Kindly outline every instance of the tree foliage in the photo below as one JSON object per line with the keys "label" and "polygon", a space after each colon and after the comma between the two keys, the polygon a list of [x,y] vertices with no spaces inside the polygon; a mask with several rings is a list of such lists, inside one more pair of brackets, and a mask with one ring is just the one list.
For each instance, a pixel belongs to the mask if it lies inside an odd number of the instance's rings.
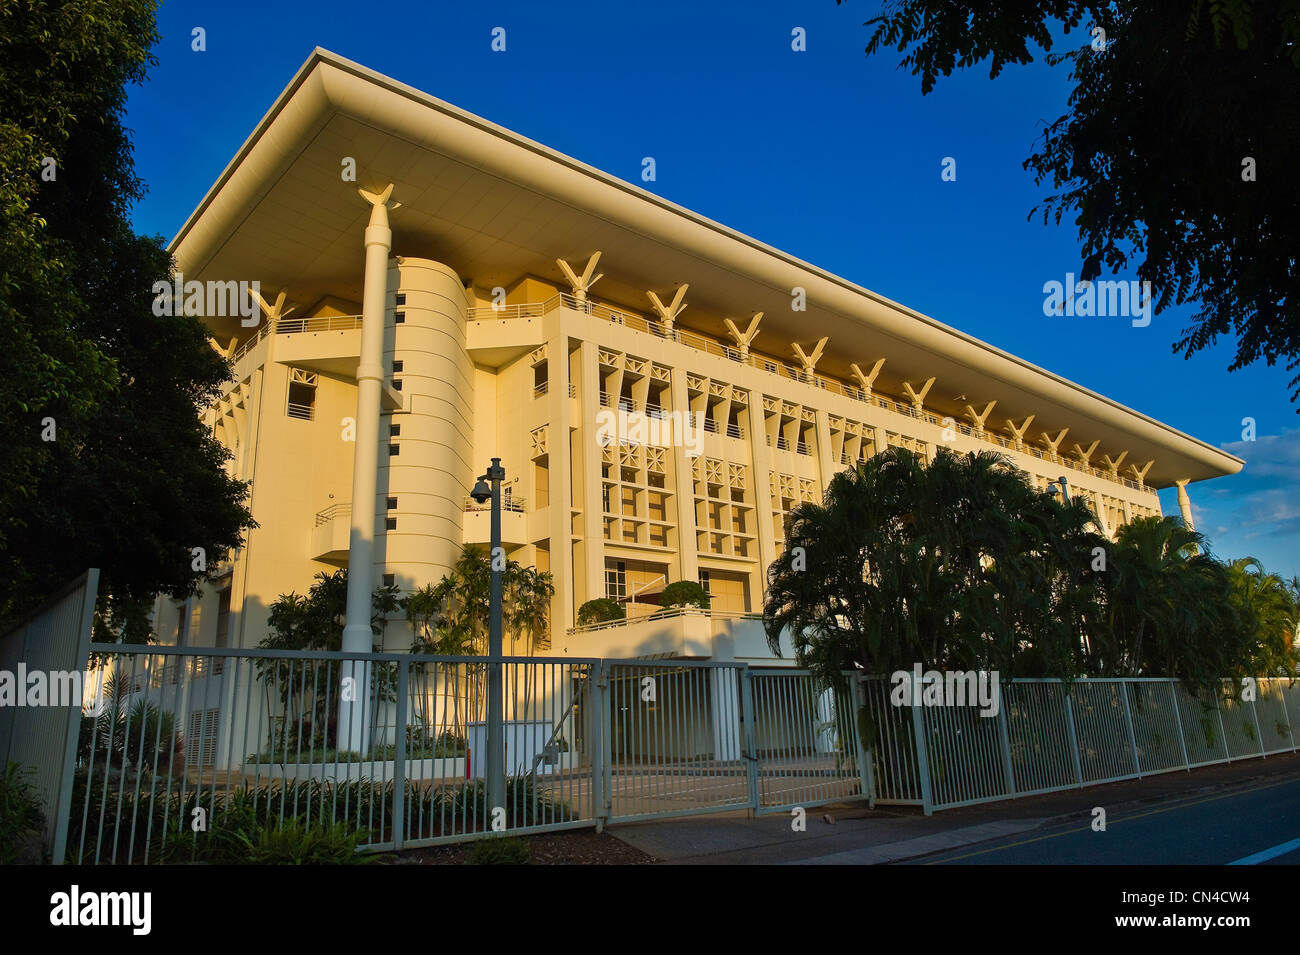
{"label": "tree foliage", "polygon": [[1204,695],[1221,688],[1221,678],[1296,674],[1300,584],[1288,585],[1250,558],[1226,564],[1209,555],[1205,539],[1172,517],[1138,518],[1120,529],[1113,543],[1097,533],[1095,516],[1080,497],[1066,503],[1029,485],[1025,474],[991,451],[961,456],[942,448],[929,466],[905,449],[893,448],[834,477],[821,504],[805,503],[791,511],[785,549],[770,569],[764,624],[770,646],[778,653],[782,632],[790,634],[800,661],[830,682],[855,667],[877,675],[912,669],[997,670],[1003,677],[1176,676]]}
{"label": "tree foliage", "polygon": [[[0,443],[0,617],[23,611],[90,565],[101,568],[100,637],[147,638],[146,613],[155,593],[191,594],[210,567],[226,558],[253,522],[245,505],[246,486],[226,474],[227,454],[200,423],[199,414],[229,375],[228,364],[209,346],[203,325],[194,317],[153,315],[151,285],[170,276],[171,262],[160,237],[135,236],[126,214],[143,193],[122,121],[128,84],[143,81],[158,37],[152,0],[17,1],[0,5],[0,319],[7,331],[0,357],[0,419],[6,422],[5,442]],[[193,560],[194,548],[202,548],[204,561]]]}
{"label": "tree foliage", "polygon": [[660,605],[664,608],[696,607],[702,609],[709,609],[711,598],[707,591],[696,581],[686,580],[671,582],[665,586],[659,597]]}
{"label": "tree foliage", "polygon": [[580,626],[619,620],[626,618],[626,610],[621,604],[614,600],[606,597],[601,597],[586,601],[578,608],[577,621]]}
{"label": "tree foliage", "polygon": [[1031,487],[1023,473],[991,451],[961,456],[942,448],[930,465],[905,449],[893,448],[833,477],[822,504],[804,503],[790,513],[785,550],[770,569],[764,620],[770,646],[778,652],[781,631],[788,630],[801,661],[828,678],[855,666],[877,674],[912,668],[997,669],[1005,675],[1066,675],[1079,671],[1086,639],[1099,622],[1095,611],[1103,585],[1092,555],[1104,542],[1092,528],[1093,515],[1081,501],[1064,503]]}
{"label": "tree foliage", "polygon": [[[342,649],[342,636],[345,625],[348,571],[344,568],[331,574],[318,572],[306,595],[299,595],[295,592],[280,595],[270,608],[268,615],[269,634],[257,645],[265,649],[338,651]],[[372,594],[371,628],[376,637],[382,633],[386,617],[399,608],[398,588],[393,585],[376,587]]]}
{"label": "tree foliage", "polygon": [[[401,604],[415,630],[412,652],[452,655],[485,655],[488,648],[491,567],[485,550],[473,545],[466,545],[451,572],[435,584],[428,584],[402,599]],[[513,652],[518,641],[523,640],[525,653],[550,646],[549,612],[554,586],[552,575],[508,559],[502,571],[503,609],[503,636],[509,640],[505,652]]]}
{"label": "tree foliage", "polygon": [[[1300,247],[1300,182],[1293,174],[1293,151],[1300,129],[1300,5],[1292,0],[1121,0],[1112,4],[1071,0],[995,0],[977,5],[943,0],[894,0],[869,21],[868,55],[893,47],[905,54],[900,65],[920,77],[923,94],[932,91],[939,77],[990,60],[990,78],[1009,65],[1030,63],[1041,48],[1049,65],[1067,64],[1073,86],[1066,114],[1047,126],[1024,167],[1054,190],[1030,215],[1041,213],[1045,221],[1072,218],[1081,244],[1083,281],[1134,264],[1140,279],[1152,283],[1155,311],[1194,302],[1197,309],[1174,350],[1187,358],[1213,345],[1221,336],[1235,336],[1237,347],[1230,371],[1261,360],[1300,370],[1300,295],[1295,250]],[[1291,379],[1292,400],[1300,400],[1300,375]],[[1067,49],[1051,53],[1059,35],[1063,30]]]}

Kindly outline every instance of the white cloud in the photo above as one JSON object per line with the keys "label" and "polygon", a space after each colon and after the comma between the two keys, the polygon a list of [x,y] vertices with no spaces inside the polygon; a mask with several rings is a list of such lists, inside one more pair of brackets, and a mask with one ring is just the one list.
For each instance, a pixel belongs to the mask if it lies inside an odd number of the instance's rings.
{"label": "white cloud", "polygon": [[1246,461],[1241,475],[1256,478],[1275,477],[1294,480],[1300,475],[1300,429],[1291,429],[1276,435],[1265,435],[1252,442],[1241,441],[1228,443],[1221,446],[1223,450]]}

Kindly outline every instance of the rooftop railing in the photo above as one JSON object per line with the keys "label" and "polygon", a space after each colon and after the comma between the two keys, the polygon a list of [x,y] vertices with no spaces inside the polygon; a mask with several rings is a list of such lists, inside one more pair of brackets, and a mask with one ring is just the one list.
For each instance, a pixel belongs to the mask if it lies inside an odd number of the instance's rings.
{"label": "rooftop railing", "polygon": [[662,339],[669,339],[703,352],[755,367],[774,375],[815,387],[940,427],[953,427],[964,436],[1022,453],[1137,490],[1155,494],[1154,489],[1130,479],[1088,465],[1076,460],[1055,455],[1028,444],[1017,445],[1012,441],[986,431],[980,431],[960,422],[944,425],[944,418],[931,412],[916,410],[913,406],[878,395],[870,395],[854,385],[787,365],[779,360],[756,354],[743,355],[739,350],[683,329],[668,330],[666,326],[633,313],[613,308],[590,299],[582,301],[567,293],[558,293],[543,302],[499,307],[482,306],[469,309],[471,320],[495,318],[538,317],[558,308],[571,308]]}

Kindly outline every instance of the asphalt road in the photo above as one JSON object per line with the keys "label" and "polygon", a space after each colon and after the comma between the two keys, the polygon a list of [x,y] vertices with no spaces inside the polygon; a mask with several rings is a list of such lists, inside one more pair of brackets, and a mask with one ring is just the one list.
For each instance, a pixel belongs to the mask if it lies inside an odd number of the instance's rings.
{"label": "asphalt road", "polygon": [[1240,788],[1107,813],[1105,831],[1094,831],[1089,821],[1075,821],[910,860],[902,864],[1009,865],[1300,865],[1300,779],[1262,781]]}

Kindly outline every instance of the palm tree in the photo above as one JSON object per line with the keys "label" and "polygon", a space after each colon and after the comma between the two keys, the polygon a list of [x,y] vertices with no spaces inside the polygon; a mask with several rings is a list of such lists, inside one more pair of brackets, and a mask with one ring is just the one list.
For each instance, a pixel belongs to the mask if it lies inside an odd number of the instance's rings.
{"label": "palm tree", "polygon": [[1295,645],[1298,603],[1291,588],[1279,575],[1267,572],[1257,558],[1247,557],[1230,562],[1227,567],[1233,602],[1241,612],[1258,621],[1252,647],[1255,671],[1260,674],[1293,676],[1295,672]]}
{"label": "palm tree", "polygon": [[1249,655],[1242,652],[1257,627],[1251,607],[1239,601],[1234,602],[1228,569],[1208,553],[1205,538],[1172,517],[1141,517],[1119,529],[1105,574],[1109,644],[1099,662],[1102,675],[1125,676],[1179,676],[1195,690],[1208,691],[1218,688],[1220,678],[1248,669]]}
{"label": "palm tree", "polygon": [[958,455],[942,448],[929,465],[908,450],[893,448],[833,477],[822,504],[802,504],[791,513],[784,552],[770,568],[764,627],[775,652],[783,630],[791,634],[801,662],[830,680],[855,665],[875,674],[922,667],[997,668],[1009,676],[1020,667],[1069,677],[1081,668],[1085,641],[1098,627],[1097,596],[1100,585],[1090,563],[1092,550],[1102,542],[1092,528],[1093,516],[1082,503],[1063,503],[1030,486],[1024,473],[994,453]]}
{"label": "palm tree", "polygon": [[[489,625],[491,567],[486,553],[476,546],[466,545],[449,573],[436,584],[426,586],[408,596],[403,604],[417,634],[411,651],[456,656],[480,656],[486,654]],[[553,576],[509,559],[503,571],[503,628],[509,632],[512,655],[520,635],[526,637],[529,656],[549,639],[549,604],[554,595]],[[446,696],[450,695],[454,727],[460,735],[462,698],[466,704],[466,718],[478,719],[482,714],[484,668],[476,664],[440,664],[445,711]],[[466,685],[461,687],[462,671]],[[448,694],[448,676],[452,685]]]}
{"label": "palm tree", "polygon": [[[508,603],[511,608],[510,619],[513,652],[514,635],[521,632],[526,635],[526,655],[533,656],[536,650],[548,648],[550,643],[549,622],[550,603],[554,595],[553,576],[548,572],[540,572],[534,567],[521,567],[515,565]],[[533,698],[533,679],[535,666],[527,666],[525,672],[524,698],[530,705]]]}

